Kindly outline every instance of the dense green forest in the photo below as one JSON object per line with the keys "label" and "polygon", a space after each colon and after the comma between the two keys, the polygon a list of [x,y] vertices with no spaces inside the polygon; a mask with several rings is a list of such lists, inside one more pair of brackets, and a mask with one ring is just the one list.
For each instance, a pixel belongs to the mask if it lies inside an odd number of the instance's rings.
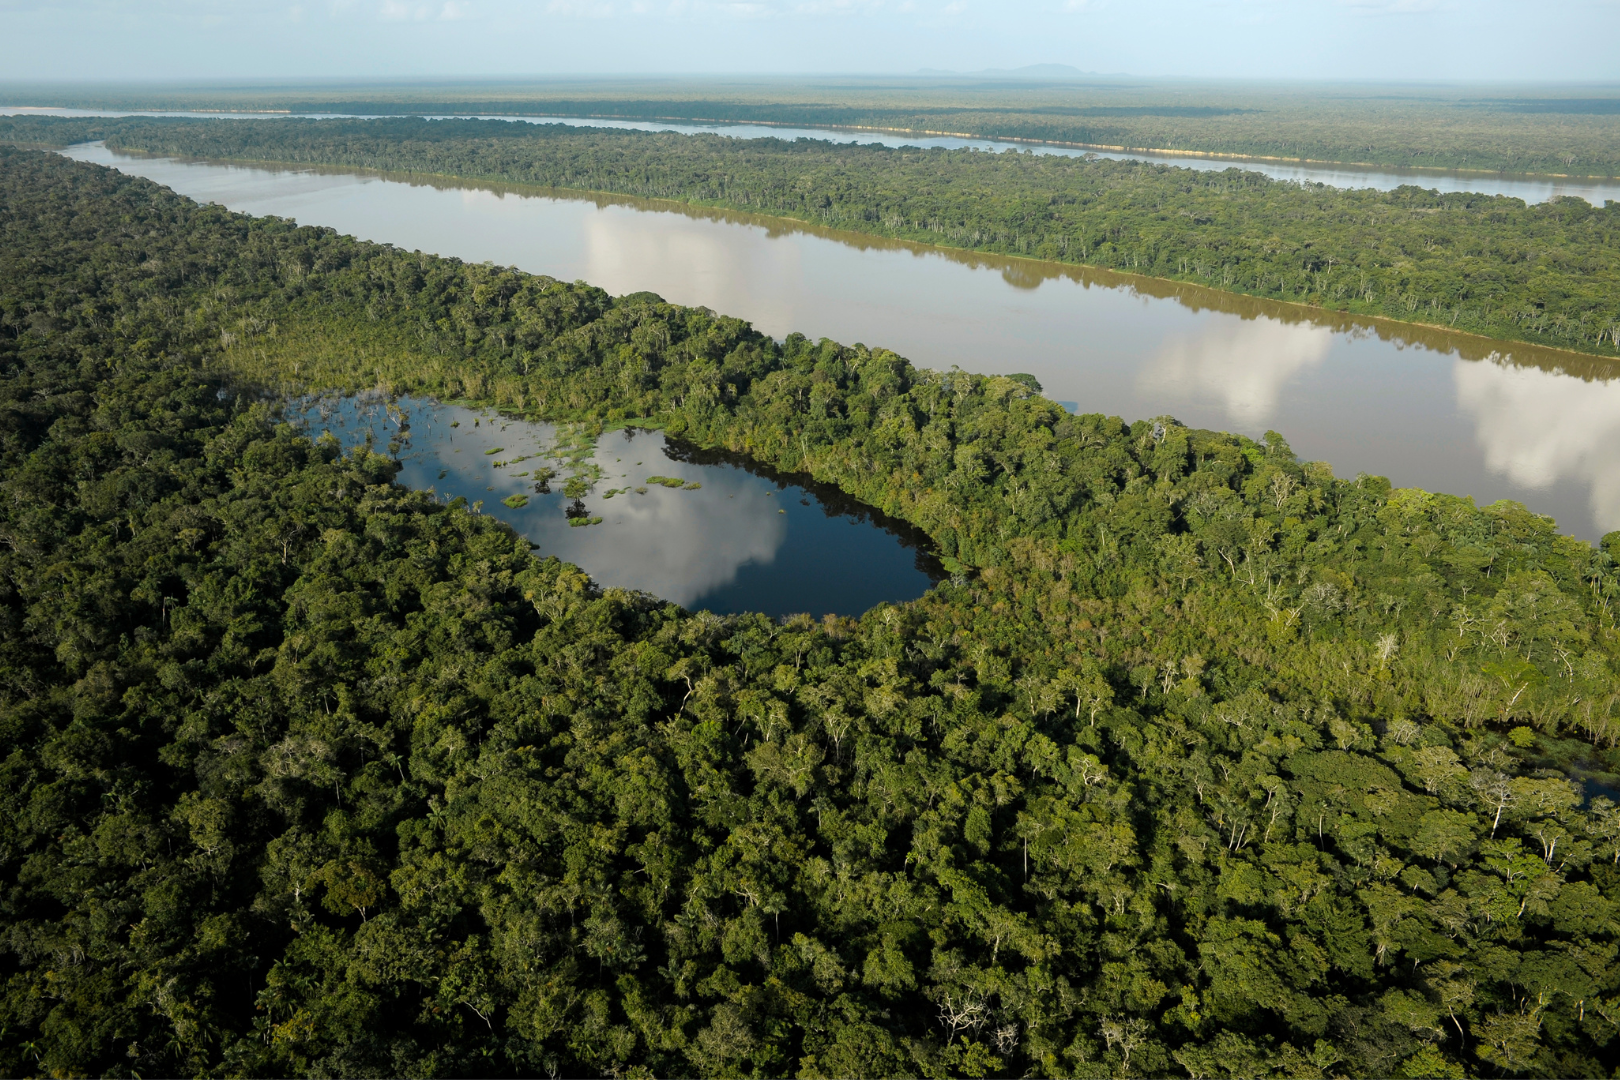
{"label": "dense green forest", "polygon": [[1582,176],[1620,176],[1620,93],[1603,86],[1237,83],[1079,76],[1068,78],[911,77],[558,79],[531,81],[356,83],[269,85],[12,85],[6,103],[109,109],[271,111],[373,115],[547,115],[830,126],[922,134],[937,133],[1108,147],[1416,168],[1438,168]]}
{"label": "dense green forest", "polygon": [[813,140],[738,139],[471,120],[287,120],[250,123],[188,120],[83,120],[0,118],[0,141],[63,143],[103,137],[109,146],[185,156],[367,168],[623,194],[790,216],[817,224],[967,249],[1094,265],[1259,296],[1616,356],[1620,341],[1620,202],[1598,209],[1578,198],[1531,206],[1507,197],[1402,188],[1392,192],[1299,185],[1236,169],[1214,173],[1129,161],[842,145]]}
{"label": "dense green forest", "polygon": [[[392,248],[190,202],[146,181],[36,151],[0,149],[0,858],[0,1070],[9,1075],[780,1075],[1603,1076],[1620,1067],[1620,901],[1618,533],[1592,548],[1515,503],[1484,507],[1298,461],[1285,443],[1061,410],[1014,379],[925,370],[883,350],[768,336],[715,313]],[[688,439],[819,478],[919,525],[967,567],[920,600],[847,619],[716,617],[595,584],[470,509],[392,485],[395,463],[279,422],[280,392],[357,386],[471,397],[516,413],[590,424],[645,417]]]}

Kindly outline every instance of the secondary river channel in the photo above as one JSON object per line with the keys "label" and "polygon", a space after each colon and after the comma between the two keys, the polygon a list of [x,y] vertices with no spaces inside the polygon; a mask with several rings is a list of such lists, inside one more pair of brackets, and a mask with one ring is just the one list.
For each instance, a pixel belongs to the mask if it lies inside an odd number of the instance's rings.
{"label": "secondary river channel", "polygon": [[1279,430],[1303,458],[1328,461],[1339,475],[1381,474],[1397,484],[1473,496],[1482,503],[1506,497],[1557,519],[1562,530],[1592,541],[1620,523],[1620,365],[1579,355],[1349,317],[1181,285],[1035,261],[981,256],[810,228],[789,222],[610,197],[587,199],[475,184],[433,185],[352,173],[279,170],[124,156],[92,143],[66,153],[153,179],[193,198],[256,214],[274,214],[413,249],[590,282],[618,294],[648,289],[674,301],[737,315],[778,338],[792,331],[894,349],[921,366],[1036,375],[1048,395],[1074,409],[1137,418],[1169,415],[1188,425],[1258,434]]}
{"label": "secondary river channel", "polygon": [[[497,119],[509,122],[673,132],[685,134],[707,133],[742,139],[775,138],[790,140],[805,138],[834,142],[1003,152],[1008,150],[1066,156],[1094,156],[1139,160],[1204,171],[1236,168],[1294,182],[1319,183],[1332,187],[1390,190],[1406,184],[1446,192],[1472,192],[1513,197],[1533,204],[1561,197],[1577,197],[1600,206],[1609,201],[1620,201],[1620,181],[1590,177],[1567,177],[1427,169],[1408,169],[1249,158],[1225,158],[1163,152],[1123,151],[959,136],[902,134],[882,131],[782,125],[631,120],[589,117],[515,116],[469,116],[464,119]],[[81,117],[147,116],[220,120],[275,120],[287,118],[282,114],[113,111],[0,105],[0,114]],[[352,114],[304,114],[302,119],[373,119],[378,117]]]}

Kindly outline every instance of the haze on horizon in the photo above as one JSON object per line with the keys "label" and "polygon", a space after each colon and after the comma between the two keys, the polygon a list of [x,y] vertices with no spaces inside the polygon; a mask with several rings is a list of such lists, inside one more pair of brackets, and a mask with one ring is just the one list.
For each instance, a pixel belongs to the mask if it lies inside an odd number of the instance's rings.
{"label": "haze on horizon", "polygon": [[144,0],[0,0],[0,35],[7,43],[3,80],[179,80],[673,74],[908,74],[924,69],[975,71],[1059,62],[1086,71],[1147,77],[1474,82],[1617,82],[1612,49],[1590,45],[1620,37],[1620,0],[1550,0],[1532,10],[1511,0],[1208,0],[1033,0],[1005,3],[976,0],[562,0],[530,4],[514,0]]}

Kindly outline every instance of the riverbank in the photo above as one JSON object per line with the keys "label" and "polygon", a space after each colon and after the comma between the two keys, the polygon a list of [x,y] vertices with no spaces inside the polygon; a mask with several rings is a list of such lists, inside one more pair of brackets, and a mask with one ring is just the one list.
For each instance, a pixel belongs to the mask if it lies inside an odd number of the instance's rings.
{"label": "riverbank", "polygon": [[[1620,356],[1461,330],[1452,325],[1359,312],[1346,308],[1279,299],[1247,291],[1216,288],[1185,277],[1147,275],[1085,263],[1000,253],[894,237],[883,233],[830,227],[805,218],[748,211],[722,202],[632,196],[598,189],[553,187],[440,173],[398,171],[352,166],[316,166],[272,160],[195,158],[198,163],[261,168],[287,168],[366,177],[449,190],[475,189],[527,197],[576,199],[643,210],[673,212],[737,224],[795,231],[859,247],[879,244],[917,253],[936,253],[972,266],[1026,274],[1037,281],[1067,276],[1108,288],[1127,287],[1148,296],[1177,299],[1194,307],[1209,307],[1247,317],[1273,318],[1289,324],[1303,320],[1341,334],[1368,328],[1383,337],[1472,360],[1484,360],[1499,354],[1503,345],[1515,345],[1514,364],[1604,381],[1620,377]],[[143,151],[119,150],[132,155],[163,157]]]}
{"label": "riverbank", "polygon": [[1620,210],[1566,202],[1528,207],[1516,200],[1471,195],[1308,188],[1247,173],[1202,173],[1134,162],[847,145],[790,143],[598,129],[518,129],[499,121],[300,121],[287,126],[121,121],[106,134],[110,148],[263,165],[368,168],[379,172],[632,196],[770,215],[824,227],[946,248],[1105,269],[1347,314],[1452,330],[1506,342],[1524,342],[1611,358],[1620,357],[1620,262]]}

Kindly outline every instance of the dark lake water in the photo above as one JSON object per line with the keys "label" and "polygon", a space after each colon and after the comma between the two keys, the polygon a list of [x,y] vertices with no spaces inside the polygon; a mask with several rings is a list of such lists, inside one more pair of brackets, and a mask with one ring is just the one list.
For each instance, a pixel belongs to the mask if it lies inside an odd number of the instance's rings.
{"label": "dark lake water", "polygon": [[[290,409],[314,436],[328,430],[350,448],[370,441],[379,453],[393,445],[403,467],[397,481],[449,501],[458,497],[508,524],[547,554],[578,565],[601,585],[647,591],[691,609],[727,613],[757,611],[776,616],[798,613],[859,615],[878,603],[914,600],[944,575],[923,534],[819,483],[771,472],[729,455],[701,451],[648,430],[609,431],[581,449],[575,433],[546,424],[501,417],[490,411],[405,397],[391,409],[381,398],[325,398]],[[588,490],[565,490],[575,474],[591,479]]]}

